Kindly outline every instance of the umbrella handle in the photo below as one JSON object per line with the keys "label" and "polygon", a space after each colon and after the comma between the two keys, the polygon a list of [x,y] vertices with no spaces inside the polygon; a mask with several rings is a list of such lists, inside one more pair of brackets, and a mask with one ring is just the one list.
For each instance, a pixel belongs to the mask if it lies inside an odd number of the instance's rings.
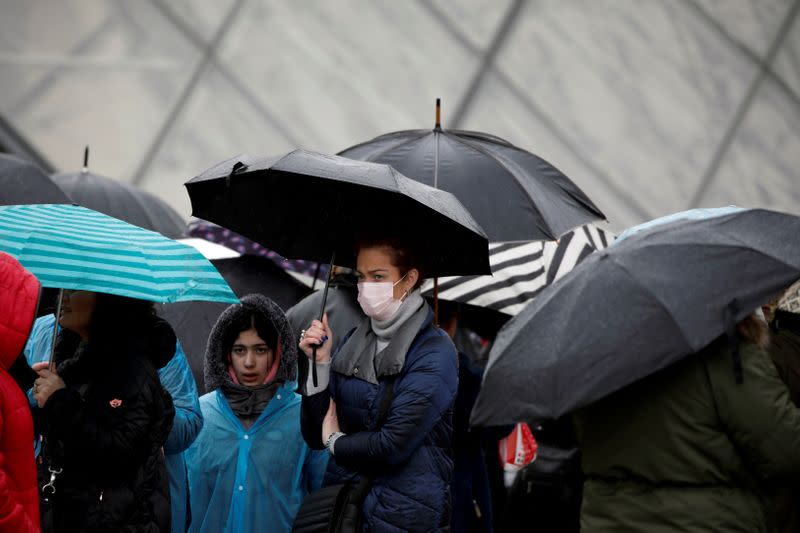
{"label": "umbrella handle", "polygon": [[54,358],[59,326],[59,320],[61,312],[63,299],[63,289],[59,289],[58,297],[52,336],[51,348],[49,358],[49,368],[52,370],[55,363]]}
{"label": "umbrella handle", "polygon": [[[323,291],[323,297],[319,316],[319,320],[322,321],[324,316],[325,309],[330,281],[333,271],[333,266],[335,259],[335,252],[331,255],[331,260],[329,266],[329,271]],[[313,346],[312,349],[312,382],[314,387],[318,386],[316,358],[317,346]]]}

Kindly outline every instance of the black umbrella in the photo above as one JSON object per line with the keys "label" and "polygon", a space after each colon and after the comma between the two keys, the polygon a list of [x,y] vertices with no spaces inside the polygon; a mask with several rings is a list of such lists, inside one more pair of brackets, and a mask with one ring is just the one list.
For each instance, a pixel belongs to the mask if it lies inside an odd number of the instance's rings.
{"label": "black umbrella", "polygon": [[[282,309],[287,310],[308,294],[311,290],[282,269],[271,260],[264,257],[244,255],[236,258],[215,260],[211,261],[239,298],[250,293],[260,293],[274,300]],[[212,302],[185,302],[163,305],[161,314],[173,327],[180,341],[200,391],[204,392],[203,366],[206,346],[209,334],[221,313],[226,309],[229,305]]]}
{"label": "black umbrella", "polygon": [[424,274],[430,276],[470,274],[490,274],[487,239],[482,229],[452,194],[423,185],[402,175],[390,166],[359,161],[302,150],[295,150],[284,155],[268,158],[258,158],[242,155],[221,163],[186,183],[192,206],[192,215],[218,224],[277,251],[286,257],[326,262],[335,254],[337,265],[350,266],[355,264],[355,235],[378,230],[384,235],[396,235],[413,239],[418,246],[415,251],[425,260]]}
{"label": "black umbrella", "polygon": [[[355,239],[358,234],[379,232],[385,236],[401,236],[414,241],[415,249],[422,261],[423,274],[430,276],[471,274],[489,274],[488,241],[484,232],[460,202],[450,193],[423,185],[402,175],[391,166],[359,161],[302,150],[295,150],[287,154],[268,158],[258,158],[242,155],[219,164],[186,183],[194,216],[216,223],[264,245],[288,257],[324,261],[350,267],[355,264]],[[314,357],[312,368],[313,380],[316,384],[316,361]],[[323,292],[321,318],[328,287],[327,282]]]}
{"label": "black umbrella", "polygon": [[179,214],[165,202],[154,195],[130,185],[88,171],[88,146],[84,153],[84,165],[82,171],[53,174],[53,179],[70,197],[77,204],[125,221],[137,226],[154,231],[173,239],[181,237],[184,233],[185,223]]}
{"label": "black umbrella", "polygon": [[53,179],[70,197],[77,204],[125,221],[137,226],[155,231],[170,238],[179,238],[183,235],[185,223],[181,216],[164,201],[150,193],[113,179],[85,171],[53,174]]}
{"label": "black umbrella", "polygon": [[177,239],[184,235],[185,222],[179,214],[165,202],[156,196],[143,190],[116,180],[93,173],[88,170],[89,146],[84,151],[83,168],[77,172],[66,172],[54,174],[52,178],[69,196],[77,204],[125,221],[134,225],[160,233],[170,238]]}
{"label": "black umbrella", "polygon": [[554,240],[574,228],[606,217],[571,180],[547,161],[496,136],[478,132],[441,129],[437,102],[437,120],[433,130],[411,130],[389,133],[342,151],[338,154],[353,159],[391,165],[404,175],[430,186],[451,192],[460,200],[486,232],[491,241]]}
{"label": "black umbrella", "polygon": [[51,204],[72,203],[65,193],[58,187],[42,169],[32,163],[8,154],[0,154],[0,205],[43,204]]}
{"label": "black umbrella", "polygon": [[[735,324],[800,277],[800,217],[755,208],[706,220],[685,220],[651,228],[590,256],[562,279],[544,290],[533,302],[502,329],[492,350],[480,395],[472,415],[472,424],[489,425],[556,418],[599,399],[698,351],[725,332],[734,333]],[[732,368],[736,367],[736,348]]]}

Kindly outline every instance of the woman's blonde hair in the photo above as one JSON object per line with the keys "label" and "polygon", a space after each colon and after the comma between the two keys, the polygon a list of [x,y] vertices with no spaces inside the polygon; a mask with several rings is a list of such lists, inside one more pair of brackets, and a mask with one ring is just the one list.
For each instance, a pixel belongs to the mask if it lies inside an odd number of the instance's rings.
{"label": "woman's blonde hair", "polygon": [[763,349],[767,348],[770,340],[769,327],[765,321],[760,318],[754,313],[752,313],[737,324],[737,331],[743,339],[756,345]]}

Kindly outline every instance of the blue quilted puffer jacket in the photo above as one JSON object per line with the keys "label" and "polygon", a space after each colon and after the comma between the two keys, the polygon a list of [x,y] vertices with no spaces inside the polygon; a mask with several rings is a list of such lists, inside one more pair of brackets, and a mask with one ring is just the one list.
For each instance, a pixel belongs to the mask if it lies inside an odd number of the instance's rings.
{"label": "blue quilted puffer jacket", "polygon": [[[387,378],[379,378],[378,386],[353,376],[347,376],[332,370],[328,390],[303,398],[303,433],[310,448],[324,448],[321,439],[321,425],[331,397],[336,403],[340,428],[346,435],[335,443],[335,457],[330,458],[324,484],[330,485],[358,478],[359,473],[372,472],[376,477],[363,506],[364,531],[383,532],[423,532],[448,530],[450,523],[450,485],[453,471],[452,448],[452,411],[458,384],[458,366],[457,351],[447,334],[433,325],[433,315],[430,311],[409,349],[400,373]],[[393,396],[384,424],[376,430],[376,420],[380,404],[390,378],[395,381]]]}

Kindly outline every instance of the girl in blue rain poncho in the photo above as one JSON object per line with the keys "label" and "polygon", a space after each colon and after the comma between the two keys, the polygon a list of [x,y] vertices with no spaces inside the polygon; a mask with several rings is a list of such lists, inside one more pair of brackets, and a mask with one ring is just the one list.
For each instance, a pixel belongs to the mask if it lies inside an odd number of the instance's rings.
{"label": "girl in blue rain poncho", "polygon": [[310,450],[303,440],[300,430],[300,396],[296,394],[296,351],[290,326],[281,309],[271,300],[260,295],[248,295],[221,315],[211,333],[207,348],[204,371],[206,388],[210,391],[199,399],[205,424],[195,442],[185,453],[189,479],[191,519],[189,532],[289,532],[296,513],[305,496],[320,486],[327,464],[327,453]]}

